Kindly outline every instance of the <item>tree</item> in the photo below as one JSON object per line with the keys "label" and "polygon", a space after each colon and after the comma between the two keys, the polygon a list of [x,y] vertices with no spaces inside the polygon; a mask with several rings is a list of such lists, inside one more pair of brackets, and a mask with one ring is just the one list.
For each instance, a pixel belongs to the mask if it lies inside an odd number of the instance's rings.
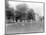
{"label": "tree", "polygon": [[25,4],[20,4],[16,6],[16,9],[22,12],[25,12],[27,9],[27,5]]}
{"label": "tree", "polygon": [[16,13],[15,17],[16,23],[19,19],[20,21],[22,17],[22,12],[21,12],[17,10],[15,11],[15,15]]}
{"label": "tree", "polygon": [[16,12],[15,10],[15,15],[16,13],[15,17],[16,23],[18,19],[19,20],[20,20],[21,23],[23,19],[24,20],[25,20],[26,14],[27,13],[23,13],[17,10]]}
{"label": "tree", "polygon": [[[25,19],[25,15],[26,14],[25,11],[27,10],[27,5],[26,4],[20,4],[16,6],[16,8],[18,10],[16,13],[18,14],[19,16],[21,16],[19,19],[20,19],[21,22],[23,20]],[[19,12],[18,11],[19,11]]]}
{"label": "tree", "polygon": [[28,15],[27,19],[29,20],[33,19],[31,20],[35,20],[35,14],[33,9],[29,9],[28,11]]}
{"label": "tree", "polygon": [[5,8],[8,9],[9,9],[9,7],[8,0],[5,0]]}

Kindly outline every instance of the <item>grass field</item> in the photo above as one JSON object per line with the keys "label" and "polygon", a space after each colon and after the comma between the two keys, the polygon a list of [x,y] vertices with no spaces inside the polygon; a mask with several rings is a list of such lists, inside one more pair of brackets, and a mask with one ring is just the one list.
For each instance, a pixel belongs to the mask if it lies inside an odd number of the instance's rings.
{"label": "grass field", "polygon": [[6,34],[10,34],[17,33],[32,33],[33,31],[33,33],[37,32],[35,33],[39,32],[43,32],[44,30],[43,31],[44,26],[43,28],[44,22],[45,21],[33,21],[31,22],[24,22],[14,23],[10,24],[12,23],[8,24],[6,24]]}

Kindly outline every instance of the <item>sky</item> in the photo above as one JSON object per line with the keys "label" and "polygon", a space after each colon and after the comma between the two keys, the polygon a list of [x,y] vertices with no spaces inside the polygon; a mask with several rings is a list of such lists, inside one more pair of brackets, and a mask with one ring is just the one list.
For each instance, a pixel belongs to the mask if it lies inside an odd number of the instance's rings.
{"label": "sky", "polygon": [[15,10],[16,10],[16,6],[20,4],[27,4],[27,5],[29,9],[33,8],[35,13],[37,13],[41,16],[43,16],[44,12],[43,11],[43,3],[38,3],[26,2],[20,2],[12,1],[8,1],[9,7],[14,9]]}

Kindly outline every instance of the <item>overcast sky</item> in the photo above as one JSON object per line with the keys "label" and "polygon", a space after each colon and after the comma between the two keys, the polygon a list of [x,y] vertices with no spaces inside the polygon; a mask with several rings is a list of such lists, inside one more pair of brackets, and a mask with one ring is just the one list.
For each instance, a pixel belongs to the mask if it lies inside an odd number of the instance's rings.
{"label": "overcast sky", "polygon": [[25,2],[20,2],[12,1],[7,2],[9,3],[9,7],[14,8],[12,9],[16,10],[16,5],[25,3],[26,5],[27,3],[28,8],[33,8],[35,13],[37,13],[41,16],[43,16],[44,12],[43,14],[43,3],[37,3]]}

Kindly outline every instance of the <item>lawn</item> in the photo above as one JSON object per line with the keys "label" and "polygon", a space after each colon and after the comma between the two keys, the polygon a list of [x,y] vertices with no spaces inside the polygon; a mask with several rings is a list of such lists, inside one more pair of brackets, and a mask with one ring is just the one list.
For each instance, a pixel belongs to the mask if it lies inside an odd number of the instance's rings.
{"label": "lawn", "polygon": [[43,27],[44,29],[43,24],[44,26],[44,21],[34,21],[30,22],[24,22],[14,23],[6,24],[6,34],[18,33],[31,33],[34,32],[32,33],[37,32],[43,32]]}

